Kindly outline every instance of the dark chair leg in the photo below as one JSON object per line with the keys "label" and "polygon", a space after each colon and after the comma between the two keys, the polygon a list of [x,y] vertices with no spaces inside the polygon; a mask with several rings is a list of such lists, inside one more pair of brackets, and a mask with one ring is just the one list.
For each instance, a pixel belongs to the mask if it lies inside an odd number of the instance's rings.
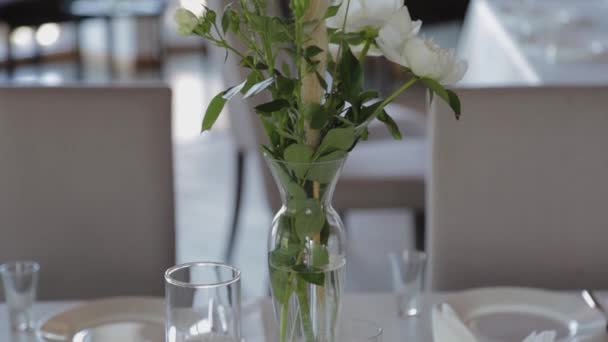
{"label": "dark chair leg", "polygon": [[76,65],[76,79],[80,81],[84,81],[84,62],[83,58],[84,58],[82,51],[81,45],[82,39],[82,21],[78,19],[75,23],[75,41]]}
{"label": "dark chair leg", "polygon": [[231,229],[227,246],[225,251],[224,258],[225,262],[231,262],[234,255],[234,250],[236,239],[238,232],[239,219],[241,206],[244,181],[245,154],[243,151],[239,151],[237,155],[237,165],[236,176],[234,209],[233,213]]}
{"label": "dark chair leg", "polygon": [[163,24],[162,17],[158,17],[160,18],[156,18],[155,24],[157,27],[157,40],[158,48],[157,52],[158,54],[157,56],[159,64],[159,71],[160,77],[164,79],[165,71],[165,65],[167,52],[165,48],[164,35],[164,28]]}
{"label": "dark chair leg", "polygon": [[6,66],[7,78],[8,80],[12,80],[14,73],[15,65],[12,48],[11,38],[13,31],[13,27],[9,28],[8,33],[6,39]]}
{"label": "dark chair leg", "polygon": [[[43,51],[42,52],[42,47],[35,38],[34,41],[34,49],[33,62],[35,66],[40,77],[42,74],[43,69],[42,65],[43,59],[42,55]],[[37,32],[40,26],[36,26],[35,28],[35,32]]]}
{"label": "dark chair leg", "polygon": [[425,210],[416,210],[414,214],[415,233],[416,245],[416,249],[420,251],[425,251],[426,235],[426,225]]}
{"label": "dark chair leg", "polygon": [[114,45],[115,33],[113,25],[113,21],[111,16],[104,17],[106,32],[107,66],[108,68],[109,78],[113,79],[117,76],[117,72],[115,62],[115,56]]}

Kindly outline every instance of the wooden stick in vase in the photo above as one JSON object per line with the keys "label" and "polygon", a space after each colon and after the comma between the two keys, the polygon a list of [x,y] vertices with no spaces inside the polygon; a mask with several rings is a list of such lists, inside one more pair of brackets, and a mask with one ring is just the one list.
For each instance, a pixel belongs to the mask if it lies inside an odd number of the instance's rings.
{"label": "wooden stick in vase", "polygon": [[[310,0],[309,8],[304,16],[304,22],[311,22],[317,21],[319,23],[315,26],[314,31],[306,33],[310,38],[305,45],[305,48],[309,46],[317,46],[324,51],[314,57],[313,60],[318,61],[317,71],[323,76],[325,75],[327,64],[328,38],[324,17],[328,7],[327,0]],[[301,91],[302,99],[304,104],[320,104],[325,94],[325,91],[314,73],[310,73],[306,74],[306,70],[302,70],[302,86]],[[310,123],[306,122],[305,130],[306,132],[306,144],[315,149],[320,145],[320,131],[310,128]],[[305,64],[302,68],[306,68]]]}

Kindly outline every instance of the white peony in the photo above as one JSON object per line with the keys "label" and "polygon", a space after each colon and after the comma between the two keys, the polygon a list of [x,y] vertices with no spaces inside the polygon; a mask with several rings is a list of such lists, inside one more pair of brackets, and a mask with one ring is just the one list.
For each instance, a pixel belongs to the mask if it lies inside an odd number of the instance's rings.
{"label": "white peony", "polygon": [[346,20],[345,32],[359,32],[367,28],[371,28],[379,31],[384,25],[390,16],[404,6],[402,0],[350,0],[350,6],[348,6],[348,0],[335,0],[333,5],[342,4],[335,16],[327,19],[327,26],[331,28],[340,29],[342,28],[346,17],[349,16]]}
{"label": "white peony", "polygon": [[410,14],[406,6],[391,14],[384,26],[380,29],[377,43],[385,56],[390,60],[398,64],[401,58],[400,56],[400,52],[406,41],[414,37],[419,33],[422,23],[420,20],[412,21]]}
{"label": "white peony", "polygon": [[380,32],[379,46],[389,60],[408,68],[416,75],[420,77],[425,77],[433,79],[444,85],[448,85],[456,83],[464,77],[468,67],[467,62],[462,60],[457,57],[455,51],[451,49],[443,49],[429,39],[422,39],[414,37],[404,41],[400,41],[390,38],[390,34]]}
{"label": "white peony", "polygon": [[178,26],[178,30],[179,34],[186,36],[191,35],[199,24],[199,20],[197,16],[192,12],[184,8],[180,8],[175,11],[174,18]]}
{"label": "white peony", "polygon": [[[340,29],[344,26],[346,33],[354,33],[366,30],[378,31],[386,24],[388,19],[396,12],[405,7],[402,0],[350,0],[350,6],[348,6],[348,0],[334,0],[333,6],[342,3],[336,15],[327,19],[326,23],[329,28]],[[379,56],[383,54],[373,45],[367,55],[374,56]],[[357,54],[363,50],[363,45],[350,47]],[[408,19],[410,20],[408,11]]]}

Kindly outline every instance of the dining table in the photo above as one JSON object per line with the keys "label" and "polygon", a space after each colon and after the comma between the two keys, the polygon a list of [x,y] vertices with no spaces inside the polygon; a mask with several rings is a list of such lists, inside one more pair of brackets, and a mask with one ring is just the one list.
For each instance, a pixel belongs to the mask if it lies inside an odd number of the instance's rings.
{"label": "dining table", "polygon": [[[386,293],[360,293],[358,294],[346,294],[343,301],[343,318],[348,319],[366,320],[376,322],[383,330],[383,342],[390,342],[406,341],[411,342],[433,342],[431,318],[431,307],[443,302],[451,293],[425,293],[421,299],[421,312],[419,316],[408,318],[400,318],[397,314],[397,301],[394,294]],[[270,332],[274,327],[272,304],[270,298],[261,298],[243,304],[242,316],[243,334],[246,342],[274,342]],[[0,304],[0,341],[23,342],[39,342],[44,341],[34,333],[14,334],[9,330],[8,315],[5,304]],[[36,318],[42,322],[53,315],[77,306],[85,302],[71,301],[46,301],[35,303],[34,312]],[[608,335],[602,326],[592,334],[576,340],[580,342],[608,342]],[[602,302],[608,304],[608,291],[597,291],[597,295]],[[583,301],[579,290],[563,293],[574,298],[579,297]]]}
{"label": "dining table", "polygon": [[460,85],[481,87],[500,86],[595,85],[608,83],[608,23],[605,19],[608,14],[608,1],[599,0],[572,1],[568,0],[472,0],[467,13],[457,53],[469,62],[469,70]]}

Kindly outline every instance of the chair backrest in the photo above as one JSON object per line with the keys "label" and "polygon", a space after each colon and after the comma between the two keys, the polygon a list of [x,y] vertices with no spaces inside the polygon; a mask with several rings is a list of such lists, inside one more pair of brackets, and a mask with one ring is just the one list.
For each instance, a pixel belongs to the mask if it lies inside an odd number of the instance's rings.
{"label": "chair backrest", "polygon": [[605,252],[608,245],[608,152],[608,87],[568,88],[463,89],[459,91],[464,106],[463,119],[458,123],[444,103],[435,103],[432,115],[432,165],[428,191],[430,272],[431,288],[441,290],[454,290],[472,287],[501,285],[530,286],[564,289],[608,287],[608,257]]}
{"label": "chair backrest", "polygon": [[18,259],[33,259],[41,262],[40,299],[80,299],[119,295],[163,295],[163,271],[175,261],[171,126],[171,92],[167,87],[156,87],[68,88],[0,88],[0,203],[0,262]]}

